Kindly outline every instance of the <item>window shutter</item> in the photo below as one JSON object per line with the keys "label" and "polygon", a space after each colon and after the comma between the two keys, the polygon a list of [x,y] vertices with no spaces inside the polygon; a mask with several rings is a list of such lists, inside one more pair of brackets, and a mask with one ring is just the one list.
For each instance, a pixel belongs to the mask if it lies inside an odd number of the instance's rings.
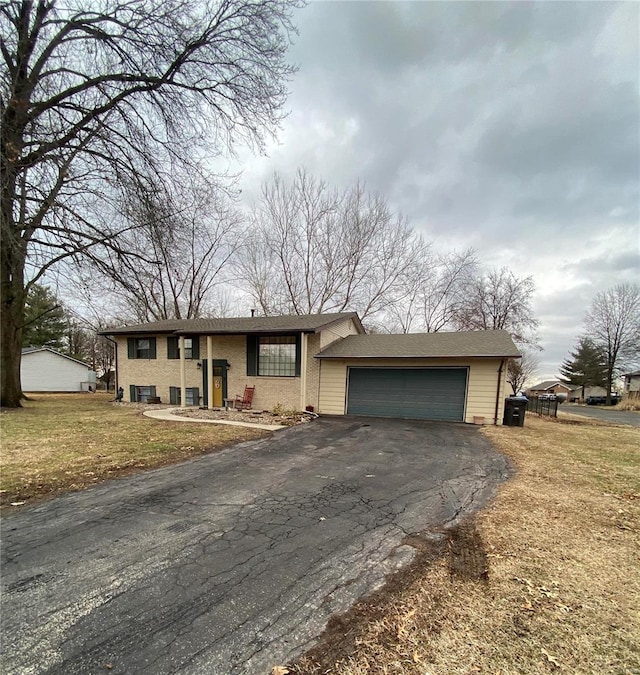
{"label": "window shutter", "polygon": [[199,336],[192,336],[192,359],[197,360],[200,358],[199,346],[200,338]]}
{"label": "window shutter", "polygon": [[295,351],[295,376],[299,377],[301,373],[301,334],[296,334]]}
{"label": "window shutter", "polygon": [[136,402],[137,398],[136,397],[136,386],[134,385],[130,385],[129,390],[130,388],[130,401],[132,402]]}
{"label": "window shutter", "polygon": [[149,358],[152,359],[156,359],[156,337],[151,337],[153,338],[149,338],[150,348],[149,352],[150,352]]}
{"label": "window shutter", "polygon": [[136,359],[135,338],[127,338],[127,342],[128,356],[129,359]]}
{"label": "window shutter", "polygon": [[247,376],[255,376],[257,373],[257,363],[258,341],[258,337],[254,335],[247,335],[246,342],[247,340]]}
{"label": "window shutter", "polygon": [[169,336],[167,339],[167,359],[178,359],[179,357],[178,337],[174,336]]}
{"label": "window shutter", "polygon": [[169,387],[169,391],[170,403],[172,405],[177,405],[178,403],[178,396],[177,387]]}
{"label": "window shutter", "polygon": [[197,387],[193,387],[192,390],[192,397],[194,405],[194,406],[198,407],[199,405],[199,388]]}

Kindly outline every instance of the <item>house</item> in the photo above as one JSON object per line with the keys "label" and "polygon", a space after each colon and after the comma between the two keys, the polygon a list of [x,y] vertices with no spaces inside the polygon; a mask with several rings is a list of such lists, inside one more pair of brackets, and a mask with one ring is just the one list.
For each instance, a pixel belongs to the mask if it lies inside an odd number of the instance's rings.
{"label": "house", "polygon": [[22,349],[21,368],[21,381],[23,392],[71,392],[88,391],[90,387],[95,391],[96,385],[96,374],[89,365],[48,347],[32,347]]}
{"label": "house", "polygon": [[571,388],[570,386],[557,380],[548,380],[540,383],[535,386],[528,389],[527,393],[532,396],[551,395],[564,395],[568,398]]}
{"label": "house", "polygon": [[161,321],[106,330],[116,343],[118,385],[123,387],[130,401],[145,401],[150,397],[159,397],[162,402],[176,405],[218,407],[228,398],[243,393],[245,385],[255,387],[254,409],[311,409],[326,415],[359,415],[473,422],[502,423],[507,359],[520,356],[509,334],[504,331],[394,335],[366,335],[357,313],[330,314]]}
{"label": "house", "polygon": [[637,397],[640,396],[640,370],[628,373],[622,375],[623,381],[623,393],[624,395]]}

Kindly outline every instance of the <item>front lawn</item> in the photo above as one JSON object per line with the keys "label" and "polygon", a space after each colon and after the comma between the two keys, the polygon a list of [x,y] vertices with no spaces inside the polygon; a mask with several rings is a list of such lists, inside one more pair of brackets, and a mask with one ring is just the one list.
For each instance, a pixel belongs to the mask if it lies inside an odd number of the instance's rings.
{"label": "front lawn", "polygon": [[527,415],[526,427],[485,427],[482,431],[514,464],[518,473],[502,487],[492,505],[472,520],[448,534],[435,559],[427,540],[414,568],[389,581],[392,588],[360,603],[348,616],[332,621],[323,641],[313,652],[288,667],[291,674],[406,675],[557,673],[640,673],[640,624],[638,614],[640,591],[640,430],[588,420],[567,421],[543,420]]}
{"label": "front lawn", "polygon": [[0,415],[0,434],[2,445],[0,456],[0,504],[17,504],[64,491],[80,489],[103,480],[134,471],[160,466],[215,450],[234,442],[261,437],[269,432],[247,428],[208,424],[156,421],[143,416],[141,409],[111,404],[112,394],[33,394],[20,410],[3,409]]}

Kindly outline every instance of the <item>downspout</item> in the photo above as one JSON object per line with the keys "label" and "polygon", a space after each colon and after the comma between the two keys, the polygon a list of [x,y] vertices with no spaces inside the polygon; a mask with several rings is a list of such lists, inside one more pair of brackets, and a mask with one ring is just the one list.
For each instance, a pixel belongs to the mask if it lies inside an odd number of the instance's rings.
{"label": "downspout", "polygon": [[[117,396],[118,386],[118,348],[117,342],[106,335],[102,336],[114,344],[115,367],[114,390]],[[108,384],[107,386],[107,392],[108,390]]]}
{"label": "downspout", "polygon": [[498,370],[497,389],[495,406],[494,421],[494,425],[497,425],[498,419],[498,413],[500,398],[501,382],[501,378],[506,359],[502,359],[500,366]]}

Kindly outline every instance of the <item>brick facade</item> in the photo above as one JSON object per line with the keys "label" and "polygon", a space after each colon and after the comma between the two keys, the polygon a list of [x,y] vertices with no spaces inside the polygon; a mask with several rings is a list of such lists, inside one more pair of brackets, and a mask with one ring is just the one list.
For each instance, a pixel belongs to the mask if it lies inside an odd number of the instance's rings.
{"label": "brick facade", "polygon": [[[307,336],[306,383],[305,398],[301,401],[301,377],[281,377],[247,376],[247,341],[245,335],[212,335],[212,355],[207,355],[207,338],[203,334],[199,339],[199,360],[185,360],[186,388],[198,387],[200,395],[200,405],[202,405],[204,369],[197,366],[204,359],[224,359],[230,364],[227,373],[227,396],[232,397],[243,394],[245,386],[255,386],[253,409],[271,410],[278,405],[291,411],[312,405],[317,411],[319,400],[319,378],[320,364],[314,357],[320,350],[343,335],[358,332],[352,320],[347,320],[319,333],[312,333]],[[163,404],[170,402],[170,387],[180,388],[180,359],[168,359],[167,335],[156,335],[156,359],[128,359],[127,338],[136,336],[117,336],[118,368],[118,385],[125,389],[125,400],[129,400],[129,386],[154,386]]]}

